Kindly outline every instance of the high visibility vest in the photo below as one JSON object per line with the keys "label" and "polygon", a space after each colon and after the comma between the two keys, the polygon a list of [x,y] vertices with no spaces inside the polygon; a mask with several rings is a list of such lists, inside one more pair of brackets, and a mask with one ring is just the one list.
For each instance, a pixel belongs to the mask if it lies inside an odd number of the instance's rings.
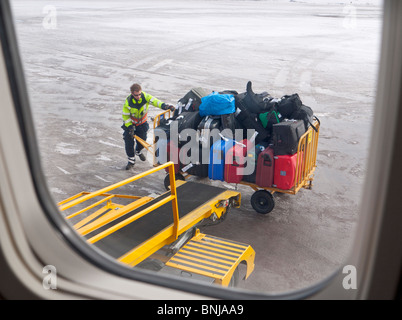
{"label": "high visibility vest", "polygon": [[149,108],[149,102],[156,107],[162,108],[161,107],[163,103],[159,100],[148,94],[142,91],[140,99],[136,100],[134,98],[131,94],[127,97],[125,103],[123,107],[123,114],[122,112],[124,122],[126,127],[130,126],[131,124],[135,126],[139,126],[147,121],[147,116]]}

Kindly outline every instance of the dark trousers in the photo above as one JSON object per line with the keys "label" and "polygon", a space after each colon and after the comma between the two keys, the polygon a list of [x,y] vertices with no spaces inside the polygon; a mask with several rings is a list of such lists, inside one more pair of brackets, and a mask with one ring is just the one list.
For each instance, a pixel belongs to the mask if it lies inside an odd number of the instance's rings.
{"label": "dark trousers", "polygon": [[[123,128],[124,132],[123,133],[123,138],[125,142],[125,150],[128,157],[134,157],[134,146],[135,140],[134,142],[134,137],[129,134],[127,127],[123,124],[122,128]],[[135,132],[134,134],[136,135],[145,141],[146,141],[147,137],[147,133],[149,129],[149,125],[146,121],[145,123],[135,127]],[[136,152],[140,152],[144,147],[139,143],[137,141],[136,146]]]}

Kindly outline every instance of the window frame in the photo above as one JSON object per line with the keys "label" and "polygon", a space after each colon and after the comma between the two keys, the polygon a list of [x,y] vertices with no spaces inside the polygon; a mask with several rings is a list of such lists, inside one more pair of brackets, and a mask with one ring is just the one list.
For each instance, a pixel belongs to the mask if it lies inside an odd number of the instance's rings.
{"label": "window frame", "polygon": [[[356,266],[358,273],[358,290],[345,290],[342,286],[343,273],[341,267],[337,268],[332,275],[304,289],[278,294],[274,294],[216,287],[186,280],[172,279],[166,276],[138,270],[133,270],[119,264],[95,248],[91,247],[74,232],[59,212],[49,192],[41,166],[40,156],[18,46],[9,1],[0,1],[0,37],[2,48],[0,56],[6,62],[0,69],[6,68],[8,88],[1,92],[8,95],[8,104],[2,121],[0,152],[0,170],[7,176],[2,183],[0,211],[4,228],[0,259],[1,268],[9,277],[0,287],[0,291],[6,298],[20,295],[17,288],[30,297],[49,299],[68,298],[98,298],[102,299],[117,298],[174,299],[206,298],[229,299],[342,299],[393,298],[400,280],[396,262],[391,269],[388,264],[396,256],[401,261],[402,241],[395,243],[399,235],[384,230],[389,227],[395,233],[395,227],[402,225],[397,213],[401,206],[397,202],[398,196],[389,184],[398,183],[397,178],[402,176],[398,163],[402,163],[401,151],[397,147],[402,140],[402,129],[397,127],[397,121],[402,122],[401,89],[401,79],[402,41],[397,29],[402,30],[402,3],[396,0],[385,0],[384,6],[382,46],[375,115],[376,122],[373,126],[368,168],[360,210],[360,216],[351,252],[345,263]],[[42,268],[47,264],[58,265],[59,290],[44,290],[42,286]],[[6,283],[13,283],[14,289],[4,288]],[[387,139],[387,132],[394,133],[394,139]],[[18,260],[18,272],[13,269],[13,263]],[[392,256],[387,252],[386,247],[393,247]],[[14,149],[13,154],[7,154],[11,145]],[[9,250],[5,250],[4,243],[8,240]],[[5,80],[1,78],[0,83],[2,87]],[[396,116],[389,119],[389,113]],[[11,246],[15,252],[10,254]]]}

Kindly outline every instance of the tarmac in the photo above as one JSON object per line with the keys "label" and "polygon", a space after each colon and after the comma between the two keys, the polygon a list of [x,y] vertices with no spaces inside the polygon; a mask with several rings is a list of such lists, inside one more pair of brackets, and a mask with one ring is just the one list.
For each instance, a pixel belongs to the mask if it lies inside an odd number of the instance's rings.
{"label": "tarmac", "polygon": [[[312,108],[321,123],[316,170],[312,190],[303,189],[295,195],[274,193],[275,209],[265,216],[254,211],[249,201],[254,190],[246,186],[236,186],[243,196],[240,209],[231,209],[226,220],[218,225],[203,228],[205,233],[250,244],[256,252],[255,269],[250,278],[239,285],[244,289],[268,293],[281,293],[299,289],[316,284],[343,266],[351,246],[357,221],[370,139],[374,108],[381,29],[381,6],[360,2],[350,5],[334,2],[330,4],[272,1],[97,1],[95,7],[92,1],[12,1],[17,31],[44,172],[50,191],[56,202],[82,191],[94,191],[152,168],[152,155],[148,153],[145,163],[138,160],[133,170],[125,171],[127,161],[122,138],[121,117],[122,106],[132,83],[139,82],[145,91],[163,101],[173,105],[193,87],[203,87],[210,91],[233,90],[244,93],[247,81],[252,81],[254,92],[267,91],[277,99],[286,94],[298,93],[304,103]],[[120,190],[139,196],[157,195],[165,191],[163,171]],[[191,180],[235,189],[236,185],[191,177]],[[149,121],[158,114],[160,110],[150,106]],[[147,140],[152,143],[152,129]]]}

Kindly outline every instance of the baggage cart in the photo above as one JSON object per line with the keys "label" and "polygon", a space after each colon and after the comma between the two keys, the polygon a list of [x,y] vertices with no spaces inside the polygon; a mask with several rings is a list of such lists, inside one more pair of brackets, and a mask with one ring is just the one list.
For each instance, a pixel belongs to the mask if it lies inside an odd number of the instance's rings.
{"label": "baggage cart", "polygon": [[[266,214],[272,211],[275,206],[274,193],[282,193],[296,195],[302,188],[307,189],[311,189],[313,185],[314,176],[316,168],[317,151],[320,127],[320,123],[317,118],[304,134],[300,137],[295,155],[293,164],[295,168],[293,182],[288,189],[283,189],[273,186],[268,187],[268,186],[261,187],[255,183],[242,180],[236,184],[246,185],[250,187],[255,191],[252,195],[250,199],[251,204],[255,211],[262,214]],[[157,127],[162,119],[168,119],[170,116],[169,110],[167,110],[158,115],[154,121],[154,129]],[[175,179],[184,181],[192,175],[176,168]],[[164,182],[166,189],[169,189],[170,179],[169,175],[167,175]],[[159,166],[156,160],[155,153],[154,154],[154,166]],[[154,139],[154,145],[156,142],[154,137]]]}

